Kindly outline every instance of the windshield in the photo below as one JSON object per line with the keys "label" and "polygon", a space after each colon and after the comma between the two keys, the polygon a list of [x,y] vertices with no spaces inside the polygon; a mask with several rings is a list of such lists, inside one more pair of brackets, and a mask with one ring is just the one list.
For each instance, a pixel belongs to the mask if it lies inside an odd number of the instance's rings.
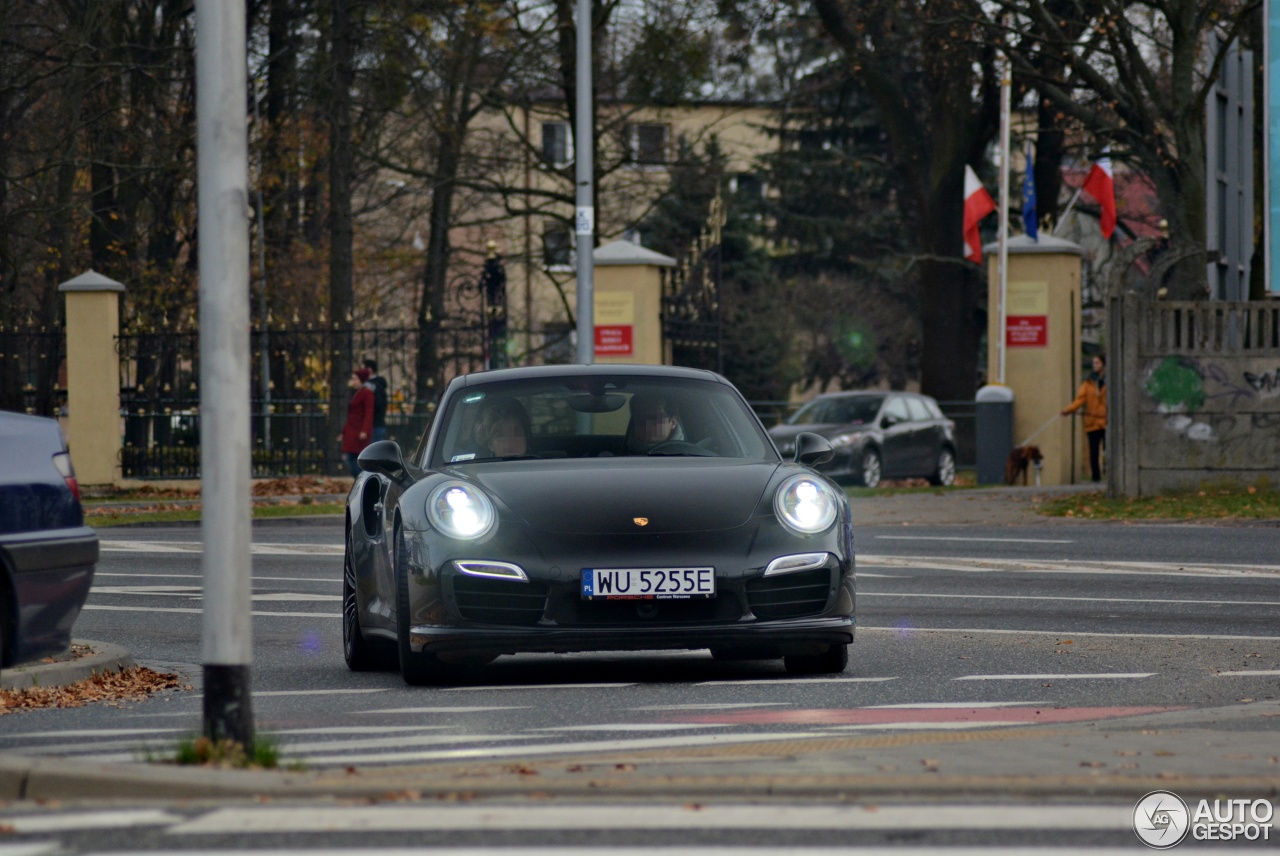
{"label": "windshield", "polygon": [[873,422],[883,401],[883,396],[851,396],[845,397],[818,398],[808,403],[787,420],[787,424],[797,425],[804,424],[846,424],[859,425]]}
{"label": "windshield", "polygon": [[474,385],[450,397],[430,457],[430,467],[502,460],[655,456],[715,457],[761,461],[779,460],[756,418],[730,386],[708,381],[634,376],[569,376],[562,378],[542,377]]}

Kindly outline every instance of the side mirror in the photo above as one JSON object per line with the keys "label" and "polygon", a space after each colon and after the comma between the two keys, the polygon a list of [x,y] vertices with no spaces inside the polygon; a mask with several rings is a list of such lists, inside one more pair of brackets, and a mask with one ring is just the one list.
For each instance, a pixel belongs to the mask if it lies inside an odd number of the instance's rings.
{"label": "side mirror", "polygon": [[357,463],[364,471],[383,475],[395,482],[400,483],[408,482],[408,471],[398,444],[390,440],[381,440],[372,443],[359,453]]}
{"label": "side mirror", "polygon": [[881,418],[880,425],[882,429],[887,429],[899,424],[902,420],[898,417],[891,414],[887,414]]}
{"label": "side mirror", "polygon": [[834,455],[834,448],[828,440],[817,434],[808,432],[802,432],[796,438],[796,444],[795,461],[805,466],[814,466],[831,460]]}

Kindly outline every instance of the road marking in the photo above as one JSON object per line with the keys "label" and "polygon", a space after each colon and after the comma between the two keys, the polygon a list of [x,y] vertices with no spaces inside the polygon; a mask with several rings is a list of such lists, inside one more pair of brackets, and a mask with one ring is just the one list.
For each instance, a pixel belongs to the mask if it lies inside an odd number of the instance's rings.
{"label": "road marking", "polygon": [[317,760],[329,760],[324,756],[333,752],[353,750],[367,750],[419,746],[424,747],[468,743],[508,742],[534,739],[533,735],[439,734],[402,735],[361,739],[291,743],[282,740],[279,747],[282,754],[293,756],[304,755]]}
{"label": "road marking", "polygon": [[976,709],[1042,705],[1046,702],[1034,701],[998,701],[994,702],[933,702],[881,705],[868,706],[864,709],[968,709]]}
{"label": "road marking", "polygon": [[899,679],[895,677],[860,677],[826,678],[811,677],[807,678],[776,678],[768,676],[750,680],[708,681],[696,683],[694,686],[768,685],[779,684],[810,684],[833,683],[871,683],[886,682]]}
{"label": "road marking", "polygon": [[728,724],[706,724],[656,723],[621,723],[617,724],[605,724],[533,728],[529,731],[538,732],[655,732],[685,730],[712,727],[728,727]]}
{"label": "road marking", "polygon": [[659,737],[558,743],[534,743],[517,746],[460,748],[460,749],[338,755],[312,755],[305,758],[307,764],[314,767],[389,764],[401,764],[422,761],[461,761],[515,757],[524,758],[536,755],[550,755],[658,749],[811,739],[816,737],[833,736],[833,731],[808,731],[801,733],[792,732],[735,734],[716,733],[685,736],[668,735]]}
{"label": "road marking", "polygon": [[990,558],[926,557],[875,555],[858,556],[858,567],[896,568],[981,573],[1079,574],[1084,575],[1127,576],[1139,575],[1185,577],[1233,577],[1256,578],[1266,576],[1280,576],[1280,566],[1227,564],[1212,566],[1191,565],[1184,563],[1116,562],[1018,560]]}
{"label": "road marking", "polygon": [[[85,604],[81,610],[91,610],[154,613],[158,612],[173,613],[202,614],[203,610],[199,608],[128,607],[124,606],[93,604]],[[341,612],[271,612],[254,610],[250,614],[256,617],[290,617],[342,619]]]}
{"label": "road marking", "polygon": [[[95,570],[94,578],[105,577],[134,577],[168,579],[203,579],[203,574],[183,574],[160,572],[145,573],[107,572]],[[292,576],[267,576],[253,575],[252,579],[259,581],[283,581],[288,582],[333,584],[340,581],[334,578],[308,578]]]}
{"label": "road marking", "polygon": [[1095,680],[1118,679],[1141,679],[1153,676],[1157,673],[1093,673],[1091,674],[1004,674],[972,675],[954,678],[955,681],[1021,680]]}
{"label": "road marking", "polygon": [[[777,847],[727,846],[717,844],[713,849],[705,845],[642,847],[576,847],[517,847],[502,845],[492,847],[362,848],[348,849],[324,847],[323,856],[560,856],[606,852],[612,856],[706,856],[711,853],[721,856],[774,856],[780,852],[794,856],[936,856],[940,851],[949,856],[992,856],[993,848],[966,847],[918,848],[896,846],[874,847],[820,847],[788,846],[781,850]],[[1133,848],[1120,848],[1038,845],[1034,852],[1055,856],[1134,856]],[[279,850],[146,850],[147,856],[278,856]],[[55,849],[0,851],[0,856],[39,856],[59,852]],[[1224,851],[1207,848],[1181,847],[1178,852],[1187,856],[1219,854]],[[993,851],[1014,853],[1031,852],[1030,848],[997,848]],[[85,856],[118,856],[114,853],[89,853]],[[14,845],[23,849],[29,845]]]}
{"label": "road marking", "polygon": [[692,704],[660,705],[646,706],[630,708],[634,711],[658,711],[709,710],[779,706],[785,705],[785,702],[759,702],[755,703],[734,703],[720,704],[714,703]]}
{"label": "road marking", "polygon": [[1238,670],[1234,671],[1224,671],[1216,673],[1216,676],[1249,677],[1276,676],[1280,676],[1280,670]]}
{"label": "road marking", "polygon": [[906,536],[878,535],[873,537],[880,540],[923,541],[964,542],[995,543],[1051,544],[1071,544],[1077,542],[1069,539],[993,538],[946,536]]}
{"label": "road marking", "polygon": [[980,722],[985,725],[1002,722],[1030,725],[1042,723],[1064,723],[1163,713],[1184,708],[1147,706],[1149,707],[1010,707],[969,712],[952,708],[920,709],[897,709],[867,708],[746,711],[715,715],[688,717],[684,722],[717,723],[744,725],[813,725],[828,726],[851,725],[873,725],[883,727],[912,727],[911,723],[939,724]]}
{"label": "road marking", "polygon": [[886,627],[858,626],[858,632],[885,632],[900,636],[909,635],[919,632],[973,635],[991,634],[1002,635],[1028,635],[1055,636],[1061,638],[1106,638],[1129,639],[1138,638],[1225,641],[1280,641],[1280,635],[1265,636],[1245,635],[1153,633],[1110,632],[1046,630],[1034,629],[1020,630],[985,628],[902,627]]}
{"label": "road marking", "polygon": [[125,828],[143,826],[174,824],[185,819],[181,816],[157,809],[118,810],[69,814],[55,814],[16,816],[10,815],[3,818],[4,823],[13,827],[17,834],[40,834],[98,828]]}
{"label": "road marking", "polygon": [[187,729],[169,728],[125,728],[123,729],[88,729],[16,733],[3,735],[3,739],[32,739],[80,737],[125,737],[133,735],[153,735],[163,733],[170,733],[187,731]]}
{"label": "road marking", "polygon": [[504,690],[539,690],[564,689],[621,688],[637,686],[637,682],[620,682],[618,683],[574,683],[552,684],[520,685],[463,686],[445,688],[445,691],[481,691]]}
{"label": "road marking", "polygon": [[[534,806],[453,806],[258,806],[219,809],[168,829],[170,835],[223,834],[232,829],[240,834],[339,831],[532,830],[614,830],[637,829],[691,830],[909,830],[938,829],[977,830],[1085,830],[1132,831],[1132,805],[1053,806],[985,805],[876,806],[874,811],[862,806],[738,805],[704,805],[695,811],[679,806],[564,806],[545,804]],[[846,854],[859,852],[845,848],[825,852]],[[746,848],[743,852],[768,853],[764,848]],[[653,848],[650,853],[672,853],[668,848]],[[969,853],[991,853],[990,849],[972,848]],[[546,852],[564,852],[564,848],[548,848]],[[626,849],[610,850],[613,854],[626,854]]]}
{"label": "road marking", "polygon": [[475,706],[443,707],[436,706],[432,707],[411,707],[357,711],[359,714],[455,714],[515,710],[527,710],[530,706]]}
{"label": "road marking", "polygon": [[[147,586],[105,586],[93,588],[90,594],[144,597],[182,597],[193,600],[203,600],[202,586],[147,585]],[[282,592],[270,592],[250,595],[253,601],[270,602],[341,602],[341,595]]]}
{"label": "road marking", "polygon": [[[100,550],[104,552],[157,554],[162,553],[199,555],[203,552],[203,544],[197,541],[166,541],[100,540]],[[342,545],[314,544],[287,544],[255,543],[251,545],[252,555],[308,556],[343,556],[346,548]]]}
{"label": "road marking", "polygon": [[379,726],[362,725],[348,727],[338,726],[286,729],[276,730],[267,728],[266,733],[276,736],[300,735],[309,734],[386,734],[416,731],[424,731],[439,730],[451,727],[447,725],[423,725]]}
{"label": "road marking", "polygon": [[309,696],[314,695],[341,695],[370,694],[388,692],[388,688],[353,688],[349,689],[326,689],[252,692],[253,697]]}
{"label": "road marking", "polygon": [[1280,601],[1203,600],[1177,599],[1117,598],[1065,596],[1029,596],[1007,595],[910,593],[857,591],[858,597],[891,597],[914,598],[1002,600],[1065,601],[1107,603],[1213,605],[1270,606],[1280,606]]}

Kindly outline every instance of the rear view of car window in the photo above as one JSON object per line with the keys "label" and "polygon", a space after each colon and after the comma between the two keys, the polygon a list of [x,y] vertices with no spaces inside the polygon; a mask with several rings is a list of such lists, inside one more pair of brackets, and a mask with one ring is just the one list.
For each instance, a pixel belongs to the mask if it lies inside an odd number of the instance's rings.
{"label": "rear view of car window", "polygon": [[815,399],[787,420],[788,424],[867,424],[874,420],[883,399],[878,396],[864,395],[862,396],[846,396]]}
{"label": "rear view of car window", "polygon": [[885,406],[885,414],[894,416],[900,421],[909,421],[910,417],[909,412],[904,402],[903,398],[895,396],[889,399]]}
{"label": "rear view of car window", "polygon": [[932,417],[924,403],[921,399],[914,397],[908,397],[905,399],[912,421],[929,421]]}

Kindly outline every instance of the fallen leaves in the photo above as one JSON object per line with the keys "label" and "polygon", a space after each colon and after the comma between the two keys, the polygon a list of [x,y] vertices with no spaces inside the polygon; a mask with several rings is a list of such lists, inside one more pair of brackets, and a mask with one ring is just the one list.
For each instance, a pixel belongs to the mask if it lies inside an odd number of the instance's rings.
{"label": "fallen leaves", "polygon": [[33,687],[11,690],[0,690],[0,715],[28,709],[80,707],[93,702],[116,701],[139,699],[165,689],[191,689],[189,685],[182,685],[177,675],[157,672],[144,667],[96,673],[89,678],[68,685],[55,687]]}

